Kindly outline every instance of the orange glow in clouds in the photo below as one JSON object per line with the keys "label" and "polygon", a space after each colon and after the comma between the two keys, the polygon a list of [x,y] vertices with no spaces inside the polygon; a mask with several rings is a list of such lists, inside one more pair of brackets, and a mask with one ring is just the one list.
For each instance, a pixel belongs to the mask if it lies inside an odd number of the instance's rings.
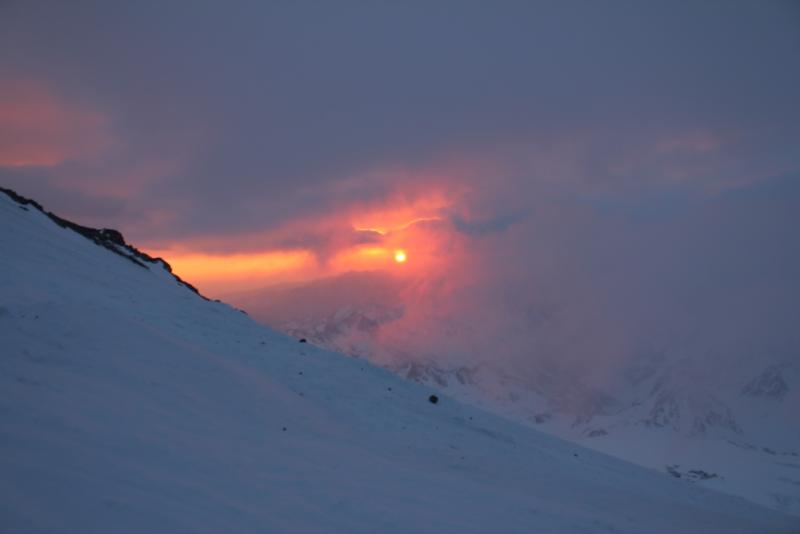
{"label": "orange glow in clouds", "polygon": [[311,252],[302,250],[290,251],[275,251],[229,254],[212,254],[198,253],[179,250],[148,250],[150,255],[162,257],[170,264],[174,272],[210,295],[219,295],[242,290],[258,288],[280,283],[289,283],[320,276],[320,269],[317,260]]}
{"label": "orange glow in clouds", "polygon": [[0,77],[0,167],[54,166],[70,159],[95,156],[110,143],[105,116],[62,98],[53,87],[32,80]]}
{"label": "orange glow in clouds", "polygon": [[[368,206],[357,212],[354,207],[320,218],[298,220],[264,232],[251,234],[241,239],[242,252],[208,253],[201,250],[214,250],[217,237],[198,243],[160,244],[147,252],[162,257],[171,264],[176,274],[195,285],[208,296],[218,296],[280,284],[295,284],[357,271],[382,271],[403,277],[415,277],[443,267],[451,258],[449,254],[443,257],[442,249],[452,249],[452,240],[447,239],[447,227],[440,215],[450,204],[442,195],[431,194],[414,199],[400,198],[389,201],[383,206]],[[309,247],[285,248],[280,244],[300,236],[308,236],[311,243],[318,235],[324,235],[323,246],[316,248]],[[225,248],[231,248],[232,235],[221,238]],[[413,262],[409,261],[409,250],[413,250]]]}

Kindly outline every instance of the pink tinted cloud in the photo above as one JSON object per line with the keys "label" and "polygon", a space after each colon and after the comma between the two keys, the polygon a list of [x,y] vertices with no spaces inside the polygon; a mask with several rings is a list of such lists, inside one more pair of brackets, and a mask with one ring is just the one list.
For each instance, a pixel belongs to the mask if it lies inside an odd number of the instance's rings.
{"label": "pink tinted cloud", "polygon": [[52,167],[69,160],[96,155],[109,145],[111,141],[107,126],[107,119],[103,114],[67,100],[53,88],[42,82],[28,79],[7,79],[0,79],[0,166],[13,167],[24,167],[35,166]]}

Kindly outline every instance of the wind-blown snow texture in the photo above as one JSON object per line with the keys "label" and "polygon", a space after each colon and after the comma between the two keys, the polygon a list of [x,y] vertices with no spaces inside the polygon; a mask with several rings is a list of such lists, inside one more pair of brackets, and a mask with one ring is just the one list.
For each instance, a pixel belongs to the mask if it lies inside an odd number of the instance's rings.
{"label": "wind-blown snow texture", "polygon": [[0,506],[0,530],[13,532],[608,532],[790,533],[799,530],[797,520],[736,498],[711,491],[590,451],[445,398],[435,405],[427,401],[431,390],[361,361],[321,350],[266,329],[228,305],[206,301],[180,283],[158,262],[145,262],[145,268],[53,221],[36,208],[0,194]]}

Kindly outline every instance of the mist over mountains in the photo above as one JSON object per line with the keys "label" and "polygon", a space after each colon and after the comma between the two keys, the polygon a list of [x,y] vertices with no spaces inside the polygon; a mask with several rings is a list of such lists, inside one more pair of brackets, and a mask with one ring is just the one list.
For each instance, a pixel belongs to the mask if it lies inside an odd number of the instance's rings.
{"label": "mist over mountains", "polygon": [[[458,394],[479,404],[577,440],[594,437],[602,450],[605,435],[629,432],[626,428],[668,429],[678,436],[710,438],[727,447],[760,450],[758,461],[776,467],[767,450],[795,457],[800,451],[800,415],[791,408],[799,403],[798,376],[800,361],[800,308],[800,245],[784,233],[800,202],[797,177],[790,176],[698,199],[676,201],[659,212],[637,212],[635,206],[593,207],[591,219],[533,216],[515,222],[496,235],[468,240],[474,251],[459,255],[460,261],[413,277],[386,272],[353,272],[331,278],[231,295],[230,299],[264,323],[311,342],[384,365],[402,375]],[[797,512],[800,494],[790,482],[777,482],[757,500]],[[774,482],[792,471],[784,466],[768,476]],[[604,450],[626,457],[626,447],[615,444]],[[664,456],[643,463],[666,470]],[[737,459],[721,469],[734,469]]]}
{"label": "mist over mountains", "polygon": [[[725,380],[730,369],[762,370],[774,366],[796,365],[800,360],[800,311],[795,304],[800,297],[800,244],[785,233],[800,204],[800,181],[791,176],[700,199],[678,201],[660,213],[637,213],[635,207],[592,208],[589,220],[561,213],[533,215],[484,240],[468,240],[469,249],[433,269],[408,274],[398,271],[349,272],[338,276],[229,295],[231,300],[243,306],[261,320],[285,329],[306,330],[326,343],[336,343],[354,353],[356,344],[368,344],[371,359],[384,362],[435,361],[444,366],[491,364],[523,376],[544,366],[558,370],[595,387],[613,390],[617,380],[650,362],[684,362],[686,381]],[[432,227],[430,233],[451,231]]]}

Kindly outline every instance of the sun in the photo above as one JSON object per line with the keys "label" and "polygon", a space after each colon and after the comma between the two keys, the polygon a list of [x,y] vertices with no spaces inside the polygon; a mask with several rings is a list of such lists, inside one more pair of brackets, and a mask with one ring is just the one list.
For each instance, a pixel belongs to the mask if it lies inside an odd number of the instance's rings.
{"label": "sun", "polygon": [[405,251],[401,249],[397,249],[394,254],[394,258],[395,262],[399,263],[403,263],[407,261],[407,255]]}

